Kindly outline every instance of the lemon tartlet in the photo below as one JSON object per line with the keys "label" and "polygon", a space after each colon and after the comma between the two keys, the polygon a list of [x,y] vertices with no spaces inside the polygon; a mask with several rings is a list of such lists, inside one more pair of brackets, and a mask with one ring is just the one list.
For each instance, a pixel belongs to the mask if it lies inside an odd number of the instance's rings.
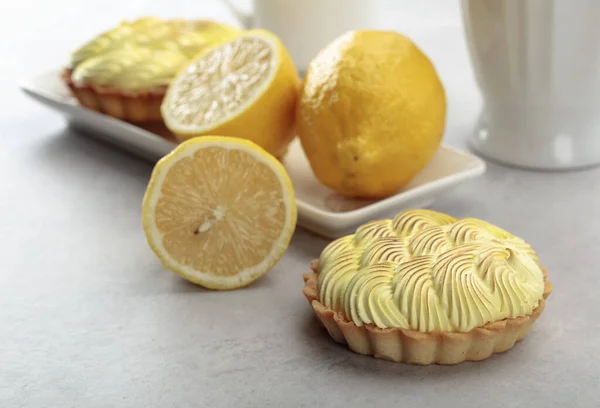
{"label": "lemon tartlet", "polygon": [[489,223],[473,218],[459,219],[429,210],[409,210],[399,214],[393,219],[373,221],[358,228],[356,233],[334,241],[325,248],[318,261],[313,262],[312,273],[304,275],[305,283],[304,294],[334,341],[347,344],[355,352],[393,361],[417,364],[454,364],[469,360],[483,360],[495,353],[509,350],[518,341],[524,338],[544,309],[545,300],[552,290],[546,271],[540,265],[535,251],[521,239]]}
{"label": "lemon tartlet", "polygon": [[126,121],[135,122],[161,121],[160,105],[170,82],[190,61],[194,57],[211,47],[235,37],[241,30],[211,21],[163,20],[154,17],[146,17],[131,22],[125,21],[118,26],[96,37],[72,53],[69,67],[63,71],[63,78],[81,105]]}

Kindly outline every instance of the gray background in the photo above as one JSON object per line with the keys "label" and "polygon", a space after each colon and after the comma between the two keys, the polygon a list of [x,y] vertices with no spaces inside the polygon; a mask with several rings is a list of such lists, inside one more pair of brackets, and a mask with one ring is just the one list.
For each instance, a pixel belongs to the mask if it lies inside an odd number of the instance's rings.
{"label": "gray background", "polygon": [[[17,89],[18,78],[63,64],[72,47],[121,18],[147,14],[206,16],[234,22],[219,1],[154,2],[106,0],[44,2],[21,0],[2,12],[0,28],[0,227],[0,407],[82,407],[373,406],[396,405],[481,407],[591,407],[599,405],[599,315],[600,169],[566,173],[528,172],[489,164],[487,174],[442,196],[432,208],[458,216],[482,217],[523,237],[535,247],[555,286],[546,310],[527,339],[512,350],[483,362],[449,366],[414,367],[358,356],[333,343],[319,326],[301,292],[309,261],[318,255],[328,241],[299,229],[285,258],[264,278],[246,289],[224,293],[210,292],[192,285],[165,271],[148,248],[140,224],[140,204],[152,165],[70,131],[59,116],[25,98]],[[435,61],[448,92],[449,112],[446,142],[462,148],[481,105],[467,61],[456,1],[432,0],[415,3],[387,1],[382,25],[409,33]]]}

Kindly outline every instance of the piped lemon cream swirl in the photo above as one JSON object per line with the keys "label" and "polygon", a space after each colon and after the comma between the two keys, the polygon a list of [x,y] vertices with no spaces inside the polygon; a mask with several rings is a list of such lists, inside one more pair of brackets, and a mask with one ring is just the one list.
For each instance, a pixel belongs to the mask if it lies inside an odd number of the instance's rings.
{"label": "piped lemon cream swirl", "polygon": [[467,331],[487,323],[531,314],[543,297],[544,285],[543,273],[533,249],[522,240],[499,228],[483,221],[470,218],[458,220],[447,215],[428,210],[409,210],[401,213],[392,220],[373,221],[362,226],[355,233],[332,242],[322,253],[319,263],[318,296],[322,304],[343,314],[357,325],[373,324],[381,328],[399,327],[423,332],[440,331]]}
{"label": "piped lemon cream swirl", "polygon": [[119,49],[98,57],[91,58],[82,63],[73,71],[72,79],[75,84],[80,86],[89,83],[108,88],[117,88],[121,90],[143,90],[168,85],[172,78],[187,64],[188,60],[185,56],[176,51],[164,50],[151,50],[144,48]]}
{"label": "piped lemon cream swirl", "polygon": [[192,58],[214,46],[231,39],[238,35],[241,30],[218,23],[207,21],[163,20],[152,17],[147,17],[131,22],[125,22],[93,39],[72,53],[70,62],[74,82],[79,85],[85,84],[130,90],[148,89],[157,86],[167,85],[170,81]]}

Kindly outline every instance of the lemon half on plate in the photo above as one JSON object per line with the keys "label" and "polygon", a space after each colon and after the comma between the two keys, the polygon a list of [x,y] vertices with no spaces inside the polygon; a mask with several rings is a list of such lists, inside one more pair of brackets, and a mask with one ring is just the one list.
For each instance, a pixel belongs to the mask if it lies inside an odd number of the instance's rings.
{"label": "lemon half on plate", "polygon": [[297,217],[295,198],[290,179],[279,161],[252,142],[236,138],[207,136],[190,140],[181,144],[171,153],[159,161],[155,167],[144,198],[142,211],[143,225],[150,247],[166,267],[186,279],[211,289],[233,289],[247,285],[263,275],[276,264],[287,248],[295,228]]}
{"label": "lemon half on plate", "polygon": [[290,56],[279,38],[266,30],[251,30],[226,43],[219,45],[200,55],[171,82],[161,106],[161,113],[167,127],[181,140],[208,134],[238,137],[253,141],[277,157],[282,157],[289,143],[294,137],[295,107],[300,85],[299,77]]}

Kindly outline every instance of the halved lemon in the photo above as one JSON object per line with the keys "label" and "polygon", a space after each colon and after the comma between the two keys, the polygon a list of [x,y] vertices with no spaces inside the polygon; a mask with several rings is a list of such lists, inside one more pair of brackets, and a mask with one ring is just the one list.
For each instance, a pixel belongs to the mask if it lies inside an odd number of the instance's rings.
{"label": "halved lemon", "polygon": [[209,136],[187,140],[158,162],[153,171],[143,202],[142,213],[144,230],[151,248],[166,267],[186,279],[211,289],[232,289],[245,286],[263,275],[276,264],[287,248],[296,225],[297,211],[292,185],[287,173],[279,161],[252,142],[236,138]]}
{"label": "halved lemon", "polygon": [[275,156],[280,157],[285,153],[287,146],[294,136],[295,106],[300,86],[300,80],[293,63],[281,40],[266,30],[251,30],[228,42],[215,47],[198,57],[171,82],[161,106],[162,116],[168,128],[182,141],[197,136],[211,134],[244,138],[253,141]]}

